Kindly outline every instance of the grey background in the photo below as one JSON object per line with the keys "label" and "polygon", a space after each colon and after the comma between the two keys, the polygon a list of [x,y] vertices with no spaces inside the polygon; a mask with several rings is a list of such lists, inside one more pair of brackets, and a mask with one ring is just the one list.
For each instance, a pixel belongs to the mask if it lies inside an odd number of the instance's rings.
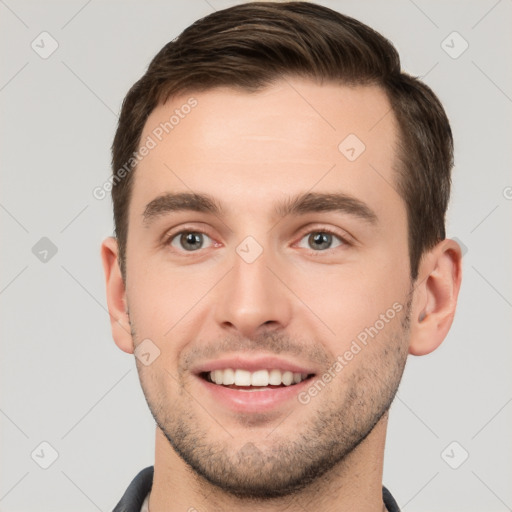
{"label": "grey background", "polygon": [[[118,350],[111,338],[99,252],[100,242],[113,231],[110,199],[96,200],[91,191],[109,177],[110,147],[122,99],[132,83],[139,78],[156,52],[195,19],[238,2],[209,0],[153,2],[85,1],[39,2],[0,0],[1,77],[0,82],[1,177],[0,208],[2,243],[0,266],[1,346],[0,371],[0,511],[111,511],[137,471],[153,463],[154,425],[140,388],[133,358]],[[512,1],[411,1],[319,2],[366,22],[392,40],[399,50],[405,70],[424,79],[442,99],[451,120],[456,146],[453,192],[448,218],[448,234],[465,244],[464,278],[455,322],[445,342],[431,356],[410,357],[399,393],[392,407],[385,458],[384,481],[404,511],[512,511],[512,435],[511,310],[512,306],[510,221],[511,209],[512,58]],[[32,49],[32,41],[48,50],[52,41],[38,35],[45,30],[58,42],[58,49],[45,60]],[[51,462],[51,448],[39,444],[46,440],[59,456],[46,470],[39,465]],[[455,59],[464,42],[451,32],[457,31],[470,46]],[[464,450],[470,457],[457,469],[451,469],[463,460]],[[58,251],[53,255],[48,243],[46,236]]]}

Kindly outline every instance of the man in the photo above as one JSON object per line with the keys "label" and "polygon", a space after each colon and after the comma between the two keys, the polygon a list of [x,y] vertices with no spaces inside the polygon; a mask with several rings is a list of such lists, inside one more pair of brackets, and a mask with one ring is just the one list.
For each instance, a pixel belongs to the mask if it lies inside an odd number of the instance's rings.
{"label": "man", "polygon": [[102,254],[114,341],[122,351],[135,354],[141,385],[156,424],[155,465],[138,473],[114,511],[397,511],[399,506],[381,482],[388,409],[398,388],[408,354],[421,355],[431,352],[444,340],[453,320],[461,278],[461,251],[456,242],[445,238],[444,218],[449,197],[453,151],[450,127],[441,103],[427,86],[400,71],[399,55],[387,40],[362,23],[314,3],[249,3],[219,11],[193,24],[157,54],[143,77],[131,88],[124,102],[113,146],[112,194],[117,237],[104,240]]}

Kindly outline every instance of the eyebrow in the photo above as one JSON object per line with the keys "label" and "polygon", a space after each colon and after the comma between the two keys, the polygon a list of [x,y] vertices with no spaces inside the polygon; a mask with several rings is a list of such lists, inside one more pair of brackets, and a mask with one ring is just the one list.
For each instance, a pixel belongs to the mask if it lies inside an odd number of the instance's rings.
{"label": "eyebrow", "polygon": [[183,211],[191,211],[209,213],[220,217],[223,213],[223,209],[220,204],[213,198],[207,194],[193,193],[167,193],[155,198],[147,204],[143,213],[143,220],[144,224],[148,225],[156,218],[169,213]]}
{"label": "eyebrow", "polygon": [[376,224],[378,220],[376,213],[367,205],[362,201],[348,194],[342,193],[307,193],[292,197],[277,205],[274,210],[275,215],[282,218],[291,215],[299,215],[314,212],[326,212],[335,211],[347,214],[368,222],[371,224]]}
{"label": "eyebrow", "polygon": [[[362,201],[348,194],[342,193],[313,193],[309,192],[291,197],[276,205],[273,211],[274,216],[281,218],[292,215],[301,215],[314,212],[327,212],[334,211],[344,213],[372,224],[376,224],[378,220],[376,213]],[[142,215],[144,225],[149,226],[153,220],[168,213],[184,211],[192,211],[212,214],[219,217],[224,215],[225,211],[221,204],[214,198],[208,194],[188,192],[182,193],[166,193],[155,198],[147,204]]]}

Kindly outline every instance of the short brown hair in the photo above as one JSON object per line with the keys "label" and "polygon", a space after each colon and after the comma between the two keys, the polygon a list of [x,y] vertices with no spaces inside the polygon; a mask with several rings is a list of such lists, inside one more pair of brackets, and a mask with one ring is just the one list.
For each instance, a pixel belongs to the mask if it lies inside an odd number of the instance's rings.
{"label": "short brown hair", "polygon": [[307,2],[250,2],[215,12],[197,21],[161,49],[151,62],[144,76],[133,85],[124,100],[112,148],[113,175],[130,161],[130,171],[112,187],[115,228],[119,246],[119,262],[124,279],[126,275],[126,246],[128,231],[128,211],[135,168],[133,156],[138,148],[146,120],[154,108],[178,93],[199,92],[223,86],[241,89],[250,92],[258,91],[283,77],[305,77],[321,83],[332,82],[349,85],[377,85],[386,92],[399,127],[396,188],[406,205],[408,220],[408,238],[411,279],[416,280],[422,254],[445,238],[445,215],[449,199],[453,161],[453,141],[449,123],[442,105],[431,89],[416,78],[401,72],[399,54],[388,40],[365,24],[325,7]]}

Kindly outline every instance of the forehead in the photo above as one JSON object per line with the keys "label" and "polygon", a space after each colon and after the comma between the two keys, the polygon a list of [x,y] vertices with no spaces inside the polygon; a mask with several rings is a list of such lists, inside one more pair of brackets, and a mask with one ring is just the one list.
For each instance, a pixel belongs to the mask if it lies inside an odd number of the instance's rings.
{"label": "forehead", "polygon": [[155,108],[147,120],[141,138],[139,150],[145,145],[151,148],[137,166],[132,201],[140,212],[146,202],[162,192],[181,191],[205,192],[230,202],[242,201],[238,206],[243,206],[243,198],[250,192],[254,204],[261,208],[269,197],[314,189],[324,192],[338,190],[372,201],[377,207],[389,200],[397,200],[394,182],[395,149],[397,132],[395,119],[384,91],[375,86],[350,86],[335,84],[317,84],[304,79],[284,79],[258,92],[248,92],[227,88],[218,88],[196,93],[182,94]]}

